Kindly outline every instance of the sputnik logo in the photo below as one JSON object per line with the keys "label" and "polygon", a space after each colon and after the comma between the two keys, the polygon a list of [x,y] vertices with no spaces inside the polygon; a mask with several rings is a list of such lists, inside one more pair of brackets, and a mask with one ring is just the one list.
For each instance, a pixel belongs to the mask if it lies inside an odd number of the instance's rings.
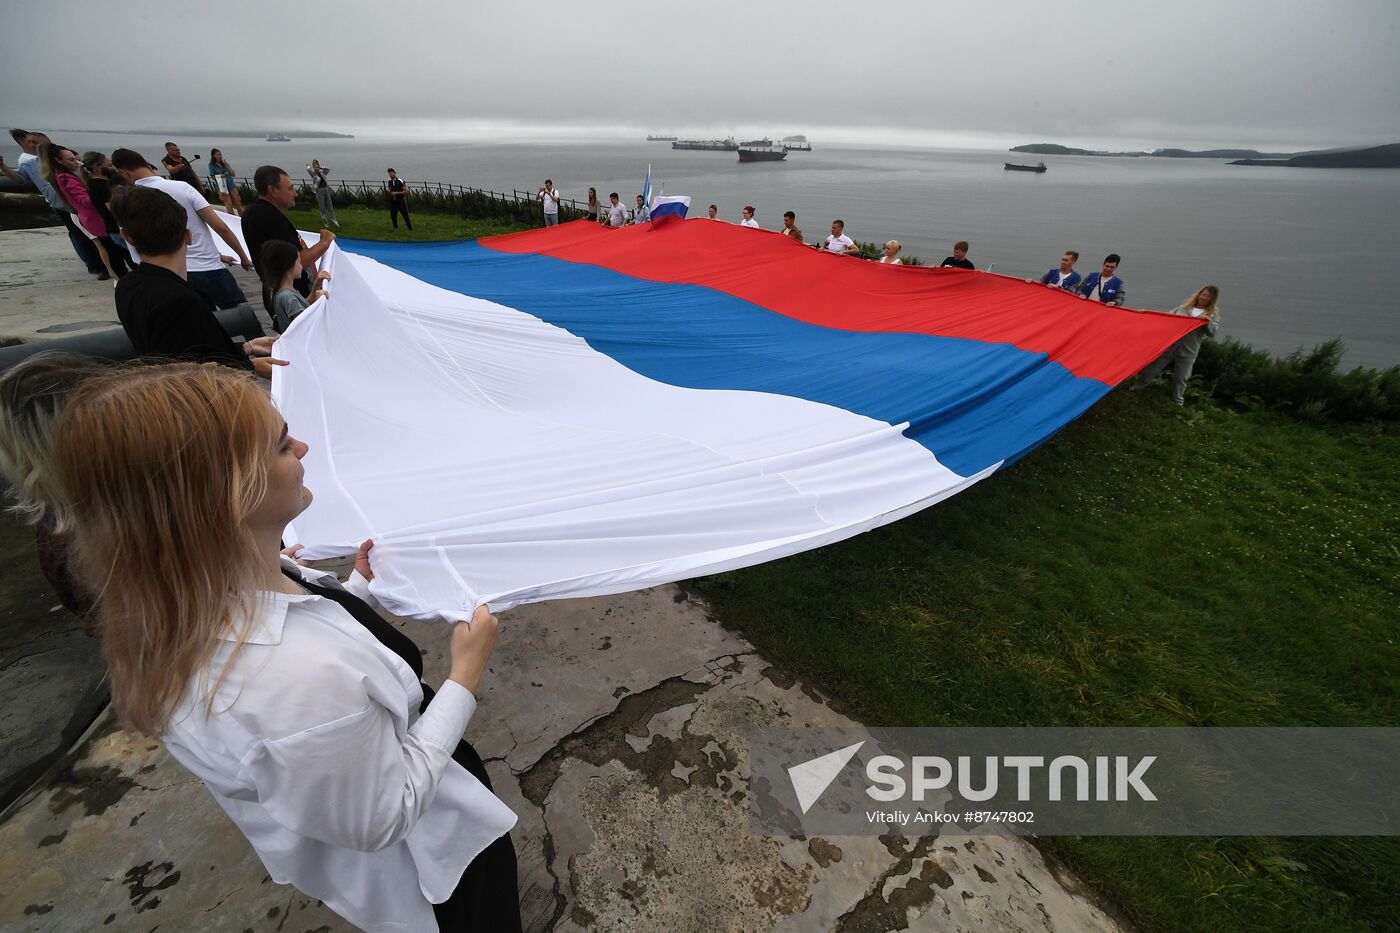
{"label": "sputnik logo", "polygon": [[806,814],[865,742],[862,741],[819,757],[801,763],[787,769],[802,813]]}

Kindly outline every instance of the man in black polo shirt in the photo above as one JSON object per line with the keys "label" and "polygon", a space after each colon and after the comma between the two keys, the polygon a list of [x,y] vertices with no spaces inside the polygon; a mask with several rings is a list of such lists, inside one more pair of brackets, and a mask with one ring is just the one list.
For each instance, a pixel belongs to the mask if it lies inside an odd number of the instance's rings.
{"label": "man in black polo shirt", "polygon": [[[319,243],[309,248],[300,237],[296,228],[284,213],[294,205],[296,200],[296,189],[287,173],[276,166],[264,165],[256,170],[253,181],[259,196],[257,201],[245,209],[242,219],[242,232],[255,269],[262,279],[261,257],[263,245],[270,240],[283,240],[299,249],[303,272],[295,284],[296,289],[305,297],[310,295],[312,282],[317,272],[316,264],[329,248],[336,235],[328,229],[321,229]],[[279,283],[265,283],[276,289]]]}
{"label": "man in black polo shirt", "polygon": [[190,161],[181,155],[179,146],[173,142],[165,142],[166,155],[161,160],[171,180],[182,181],[190,185],[202,194],[204,193],[198,177],[193,170]]}
{"label": "man in black polo shirt", "polygon": [[115,192],[109,206],[120,226],[121,234],[140,255],[142,263],[118,281],[115,296],[119,320],[138,354],[204,362],[215,362],[236,368],[255,370],[261,377],[270,378],[273,365],[287,365],[269,357],[275,337],[262,337],[236,347],[215,316],[213,303],[193,288],[186,279],[185,258],[190,239],[184,208],[169,195],[148,186],[126,186]]}

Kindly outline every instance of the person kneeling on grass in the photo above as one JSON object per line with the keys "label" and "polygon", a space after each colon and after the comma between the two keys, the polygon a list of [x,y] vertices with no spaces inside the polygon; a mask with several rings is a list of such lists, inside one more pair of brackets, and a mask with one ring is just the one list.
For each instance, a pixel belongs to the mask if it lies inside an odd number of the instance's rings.
{"label": "person kneeling on grass", "polygon": [[318,272],[314,281],[314,290],[304,299],[294,286],[303,269],[298,248],[282,240],[270,240],[263,244],[260,262],[263,273],[263,302],[279,334],[285,332],[293,320],[313,302],[329,294],[320,284],[330,280],[329,272]]}
{"label": "person kneeling on grass", "polygon": [[1184,405],[1184,393],[1205,336],[1215,336],[1219,328],[1220,312],[1217,306],[1219,288],[1213,285],[1205,285],[1186,302],[1172,310],[1173,314],[1204,318],[1207,322],[1205,326],[1194,330],[1184,336],[1145,369],[1141,373],[1131,387],[1134,391],[1144,387],[1170,364],[1174,366],[1172,385],[1172,397],[1176,405]]}

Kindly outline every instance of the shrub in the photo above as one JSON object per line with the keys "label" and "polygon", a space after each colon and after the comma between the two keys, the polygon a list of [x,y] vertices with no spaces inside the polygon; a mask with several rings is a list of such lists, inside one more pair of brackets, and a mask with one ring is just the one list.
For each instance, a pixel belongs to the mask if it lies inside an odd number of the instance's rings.
{"label": "shrub", "polygon": [[1203,345],[1195,368],[1202,385],[1218,402],[1240,408],[1280,410],[1308,419],[1326,419],[1349,422],[1366,421],[1391,422],[1400,420],[1400,365],[1383,370],[1358,367],[1345,372],[1338,370],[1345,348],[1341,339],[1333,339],[1308,350],[1300,348],[1282,359],[1229,338],[1222,341],[1207,340]]}

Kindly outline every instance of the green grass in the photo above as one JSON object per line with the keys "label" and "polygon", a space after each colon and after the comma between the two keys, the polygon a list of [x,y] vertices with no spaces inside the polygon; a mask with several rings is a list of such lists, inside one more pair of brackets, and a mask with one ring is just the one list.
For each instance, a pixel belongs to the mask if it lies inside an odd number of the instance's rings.
{"label": "green grass", "polygon": [[[768,657],[836,698],[852,714],[873,726],[1400,725],[1400,650],[1396,644],[1400,582],[1400,435],[1377,428],[1311,423],[1267,411],[1238,412],[1203,402],[1178,410],[1159,387],[1142,393],[1117,392],[1017,465],[923,513],[841,544],[754,568],[695,581],[696,587]],[[1212,931],[1393,929],[1400,896],[1400,839],[1076,838],[1042,841],[1080,876],[1146,930]]]}
{"label": "green grass", "polygon": [[[336,214],[341,226],[331,228],[339,237],[410,242],[476,238],[519,231],[526,228],[520,225],[498,221],[463,217],[458,215],[435,212],[415,212],[411,203],[409,207],[414,229],[410,231],[404,226],[401,217],[398,231],[392,228],[388,211],[360,206],[337,207]],[[312,207],[308,209],[299,205],[286,214],[300,230],[318,230],[321,225],[319,211]]]}

